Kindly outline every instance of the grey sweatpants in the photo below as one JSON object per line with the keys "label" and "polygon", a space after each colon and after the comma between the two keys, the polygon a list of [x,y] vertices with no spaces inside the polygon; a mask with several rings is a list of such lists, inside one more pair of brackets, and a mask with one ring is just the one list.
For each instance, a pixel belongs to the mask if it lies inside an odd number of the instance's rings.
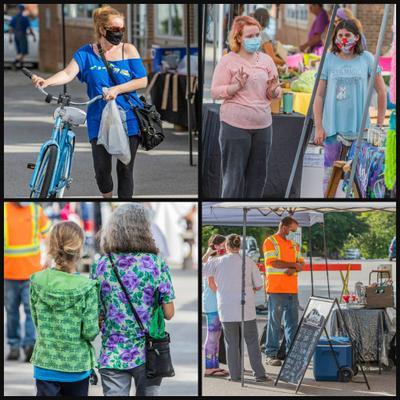
{"label": "grey sweatpants", "polygon": [[104,396],[129,396],[132,381],[132,377],[134,379],[136,388],[136,396],[158,396],[160,391],[160,386],[162,378],[147,379],[145,365],[126,370],[121,370],[106,368],[99,369],[102,383]]}
{"label": "grey sweatpants", "polygon": [[272,126],[261,129],[243,129],[235,127],[221,121],[219,141],[221,151],[222,185],[221,198],[262,198],[267,178],[267,169],[268,161],[272,145]]}
{"label": "grey sweatpants", "polygon": [[[240,379],[241,375],[240,354],[239,348],[240,336],[239,332],[240,330],[241,322],[223,322],[223,328],[229,372],[230,372],[231,379]],[[265,376],[265,370],[262,361],[261,352],[258,340],[258,333],[256,319],[244,322],[244,339],[246,343],[251,367],[255,374],[256,378]]]}

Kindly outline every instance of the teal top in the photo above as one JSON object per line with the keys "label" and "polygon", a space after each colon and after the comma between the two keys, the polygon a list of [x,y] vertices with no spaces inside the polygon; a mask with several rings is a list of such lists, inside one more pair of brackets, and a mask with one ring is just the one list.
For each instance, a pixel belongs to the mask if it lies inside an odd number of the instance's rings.
{"label": "teal top", "polygon": [[[356,56],[350,60],[344,60],[332,53],[327,53],[321,76],[321,80],[327,80],[326,94],[324,103],[322,124],[328,138],[339,133],[347,137],[352,138],[357,137],[361,126],[362,116],[366,100],[368,88],[368,81],[372,71],[374,60],[373,54],[365,50],[362,54]],[[370,120],[368,116],[367,120],[366,129],[370,124]],[[378,65],[377,73],[380,73],[381,69]]]}
{"label": "teal top", "polygon": [[66,382],[75,382],[83,380],[90,376],[91,370],[75,373],[58,371],[46,369],[34,366],[34,379],[45,381]]}

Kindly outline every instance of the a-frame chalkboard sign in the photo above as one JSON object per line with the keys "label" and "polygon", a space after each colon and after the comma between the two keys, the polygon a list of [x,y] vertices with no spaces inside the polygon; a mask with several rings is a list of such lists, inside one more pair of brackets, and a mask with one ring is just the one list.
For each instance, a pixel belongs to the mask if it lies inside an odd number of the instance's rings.
{"label": "a-frame chalkboard sign", "polygon": [[[332,299],[320,297],[310,297],[298,327],[294,338],[274,385],[276,386],[279,380],[297,385],[296,394],[299,389],[308,366],[314,353],[322,332],[324,331],[329,340],[325,325],[328,320],[335,303],[341,316],[342,316],[337,299]],[[363,375],[366,385],[370,391],[370,387],[361,364],[359,355],[352,345],[355,359],[355,364],[358,364]],[[345,374],[346,370],[341,371],[335,352],[331,344],[332,353],[339,371]],[[352,341],[347,326],[344,326],[352,344]]]}

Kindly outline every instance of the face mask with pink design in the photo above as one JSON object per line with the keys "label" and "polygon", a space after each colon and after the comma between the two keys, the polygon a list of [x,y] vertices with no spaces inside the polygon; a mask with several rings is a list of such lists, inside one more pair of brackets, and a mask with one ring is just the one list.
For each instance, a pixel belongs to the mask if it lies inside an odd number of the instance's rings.
{"label": "face mask with pink design", "polygon": [[353,35],[349,38],[344,37],[341,39],[336,38],[335,42],[338,48],[346,54],[350,54],[353,50],[357,43],[357,40],[356,40],[354,35]]}

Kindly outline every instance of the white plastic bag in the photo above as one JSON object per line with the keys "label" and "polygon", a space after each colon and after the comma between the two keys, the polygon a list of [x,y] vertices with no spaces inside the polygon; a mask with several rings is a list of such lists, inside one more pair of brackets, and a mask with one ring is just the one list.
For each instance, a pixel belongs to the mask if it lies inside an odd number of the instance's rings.
{"label": "white plastic bag", "polygon": [[129,164],[131,159],[131,155],[128,136],[125,130],[117,104],[115,100],[109,100],[107,103],[102,113],[97,144],[103,145],[108,153],[115,156],[125,165]]}

